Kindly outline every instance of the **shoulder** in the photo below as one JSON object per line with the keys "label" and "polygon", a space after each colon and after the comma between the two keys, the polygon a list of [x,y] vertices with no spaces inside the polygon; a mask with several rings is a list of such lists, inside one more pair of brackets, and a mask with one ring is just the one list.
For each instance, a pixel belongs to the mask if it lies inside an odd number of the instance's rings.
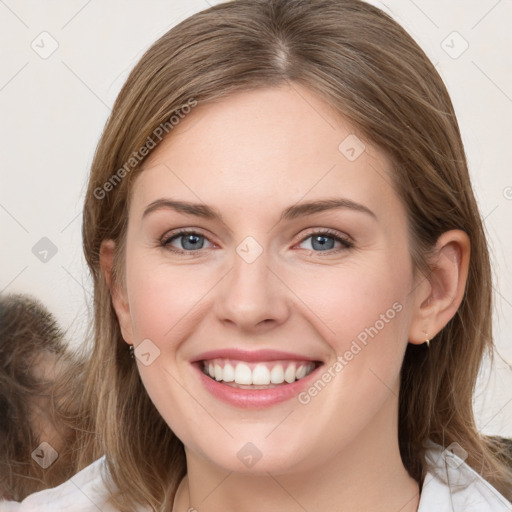
{"label": "shoulder", "polygon": [[96,512],[100,510],[104,512],[120,512],[108,503],[109,492],[101,476],[105,469],[105,461],[103,456],[62,484],[54,488],[48,489],[29,495],[21,503],[0,501],[0,512],[54,512],[58,510],[69,510],[75,512]]}
{"label": "shoulder", "polygon": [[430,512],[434,510],[438,512],[483,512],[512,512],[512,504],[488,482],[468,465],[461,457],[449,450],[445,450],[440,446],[428,440],[427,445],[426,461],[428,466],[428,471],[423,483],[418,512]]}

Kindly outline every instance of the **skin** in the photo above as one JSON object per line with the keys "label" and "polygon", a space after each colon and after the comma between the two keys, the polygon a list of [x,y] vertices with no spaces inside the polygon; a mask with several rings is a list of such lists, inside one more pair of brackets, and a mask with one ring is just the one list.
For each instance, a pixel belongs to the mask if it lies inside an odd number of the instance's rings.
{"label": "skin", "polygon": [[[382,152],[365,141],[366,149],[355,161],[349,161],[337,146],[355,130],[323,101],[304,88],[286,86],[236,94],[219,102],[197,107],[150,156],[132,188],[122,282],[110,288],[125,342],[136,345],[149,338],[161,353],[148,367],[136,360],[144,386],[161,415],[185,445],[188,473],[180,485],[172,511],[186,511],[190,506],[202,511],[316,511],[331,510],[408,512],[418,510],[419,486],[404,469],[399,453],[397,428],[399,373],[407,342],[419,344],[434,336],[455,313],[462,298],[469,259],[469,240],[463,231],[448,231],[439,239],[432,261],[437,265],[428,280],[414,270],[410,257],[406,211],[391,186],[391,166]],[[306,406],[294,399],[259,410],[242,410],[217,400],[204,389],[189,361],[202,352],[219,348],[274,349],[306,354],[331,367],[365,328],[371,326],[397,302],[402,308]],[[344,197],[369,208],[375,216],[345,207],[278,222],[281,211],[297,202]],[[205,219],[162,208],[142,217],[147,205],[163,197],[211,205],[221,213],[222,221]],[[179,228],[193,228],[206,238],[196,255],[172,253],[171,248],[186,250],[186,236],[162,245]],[[311,236],[328,228],[353,241],[351,249],[329,238],[329,251],[322,251]],[[264,252],[249,264],[235,250],[248,235],[255,239]],[[248,469],[236,454],[249,441],[261,452],[261,460]],[[104,241],[100,258],[106,279],[111,283],[114,242]]]}

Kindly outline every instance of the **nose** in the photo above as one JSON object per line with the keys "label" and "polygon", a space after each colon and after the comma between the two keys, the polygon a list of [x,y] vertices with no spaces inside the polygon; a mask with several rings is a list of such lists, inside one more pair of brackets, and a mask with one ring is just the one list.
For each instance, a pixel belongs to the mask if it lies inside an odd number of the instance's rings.
{"label": "nose", "polygon": [[290,291],[276,272],[269,267],[270,262],[265,251],[256,260],[249,263],[237,254],[235,254],[233,267],[221,284],[215,299],[214,308],[217,318],[224,324],[247,332],[262,333],[284,323],[289,316],[291,308]]}

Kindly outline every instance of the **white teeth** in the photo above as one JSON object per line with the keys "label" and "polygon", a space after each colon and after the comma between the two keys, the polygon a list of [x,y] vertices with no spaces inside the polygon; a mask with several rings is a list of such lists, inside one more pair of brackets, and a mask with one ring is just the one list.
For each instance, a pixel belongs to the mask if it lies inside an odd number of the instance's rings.
{"label": "white teeth", "polygon": [[259,385],[266,385],[270,384],[270,372],[268,368],[262,364],[258,364],[254,369],[252,373],[252,384]]}
{"label": "white teeth", "polygon": [[233,367],[230,363],[226,363],[224,366],[223,373],[223,378],[222,380],[226,382],[233,382],[235,379],[235,371]]}
{"label": "white teeth", "polygon": [[242,363],[238,363],[235,370],[235,383],[248,385],[252,384],[252,372],[250,368],[247,364]]}
{"label": "white teeth", "polygon": [[313,362],[298,365],[294,361],[284,365],[281,363],[259,363],[250,365],[241,361],[233,365],[228,360],[218,359],[203,362],[205,374],[206,373],[216,380],[244,385],[266,386],[272,384],[292,383],[296,380],[302,379],[314,370],[315,366]]}
{"label": "white teeth", "polygon": [[296,378],[299,379],[300,379],[306,376],[306,367],[303,365],[301,365],[296,371]]}
{"label": "white teeth", "polygon": [[283,368],[281,364],[276,364],[272,369],[270,373],[270,377],[271,383],[276,384],[280,384],[284,382],[284,372]]}
{"label": "white teeth", "polygon": [[293,363],[289,365],[285,371],[284,375],[284,379],[289,383],[293,383],[295,380],[296,375],[295,372],[295,364]]}

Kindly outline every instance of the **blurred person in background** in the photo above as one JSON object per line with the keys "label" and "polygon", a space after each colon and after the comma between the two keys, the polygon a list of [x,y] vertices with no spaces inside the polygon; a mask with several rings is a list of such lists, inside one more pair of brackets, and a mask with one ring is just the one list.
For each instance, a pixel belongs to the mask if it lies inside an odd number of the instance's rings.
{"label": "blurred person in background", "polygon": [[37,300],[28,295],[0,295],[0,498],[19,500],[34,492],[58,485],[72,475],[74,467],[71,461],[74,455],[75,430],[66,425],[66,418],[59,417],[59,406],[66,403],[68,390],[78,383],[59,378],[74,359],[68,348],[64,335],[52,313]]}

